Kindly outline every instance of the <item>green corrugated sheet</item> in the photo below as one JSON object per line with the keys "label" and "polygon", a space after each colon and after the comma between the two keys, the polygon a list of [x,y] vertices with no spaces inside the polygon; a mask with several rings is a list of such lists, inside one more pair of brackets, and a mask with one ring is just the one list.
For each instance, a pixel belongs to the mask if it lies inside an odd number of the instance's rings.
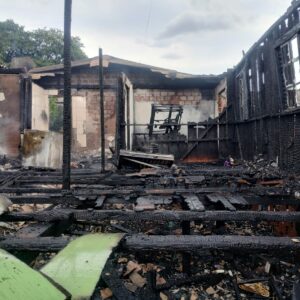
{"label": "green corrugated sheet", "polygon": [[34,270],[24,263],[12,255],[1,249],[0,250],[0,300],[7,300],[61,300],[66,299],[65,295],[61,292],[52,284],[41,274]]}
{"label": "green corrugated sheet", "polygon": [[119,234],[91,234],[80,237],[71,242],[62,250],[45,266],[40,271],[49,277],[65,289],[72,295],[72,299],[89,299],[93,292],[100,277],[103,268],[114,247],[117,246],[123,235]]}

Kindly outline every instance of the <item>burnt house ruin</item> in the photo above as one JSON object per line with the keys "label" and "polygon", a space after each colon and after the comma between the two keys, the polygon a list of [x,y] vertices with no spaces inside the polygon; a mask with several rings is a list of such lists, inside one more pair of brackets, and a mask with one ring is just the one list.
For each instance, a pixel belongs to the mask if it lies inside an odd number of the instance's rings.
{"label": "burnt house ruin", "polygon": [[[201,162],[216,161],[232,155],[238,158],[250,160],[262,153],[266,159],[278,161],[281,167],[298,169],[298,123],[297,119],[299,99],[299,58],[298,35],[299,15],[297,0],[278,21],[262,36],[244,56],[237,66],[221,75],[208,75],[194,76],[104,55],[104,92],[105,144],[107,149],[116,145],[121,149],[144,151],[154,151],[165,154],[175,154],[175,159],[180,161]],[[26,72],[21,69],[1,70],[0,78],[1,90],[1,123],[4,127],[0,142],[2,154],[15,156],[21,153],[34,165],[54,166],[58,167],[61,160],[59,156],[60,150],[54,153],[43,162],[37,159],[36,151],[29,151],[27,146],[32,138],[28,130],[39,130],[51,140],[55,140],[58,147],[62,147],[62,121],[57,125],[57,114],[62,115],[63,65],[55,65],[50,67],[34,68]],[[99,76],[99,61],[97,57],[72,63],[73,153],[82,153],[95,154],[100,147]],[[153,124],[153,110],[160,105],[165,107],[157,116],[163,121],[167,119],[170,112],[166,106],[181,106],[183,110],[177,130],[168,130],[173,124],[165,124],[166,131],[153,130],[162,124]],[[13,111],[9,113],[11,107]]]}
{"label": "burnt house ruin", "polygon": [[[71,0],[65,0],[65,64],[36,68],[0,69],[0,235],[0,299],[6,299],[47,299],[148,299],[152,300],[197,299],[300,299],[300,228],[300,183],[299,179],[300,129],[299,109],[300,99],[300,63],[299,59],[300,1],[293,1],[287,11],[253,46],[236,66],[219,75],[192,75],[116,58],[99,52],[99,57],[70,62]],[[101,166],[93,161],[82,167],[72,163],[82,156],[99,157],[101,147]],[[112,153],[117,169],[106,171],[104,160]],[[22,158],[22,165],[9,165],[9,158]]]}
{"label": "burnt house ruin", "polygon": [[[104,56],[104,110],[106,147],[115,147],[116,138],[121,149],[146,151],[154,143],[159,153],[176,153],[176,158],[180,159],[187,150],[191,143],[196,139],[197,123],[205,122],[209,119],[213,119],[218,115],[216,90],[222,82],[222,76],[194,76],[123,60],[108,56]],[[21,113],[13,115],[15,128],[8,127],[15,139],[14,144],[9,138],[3,139],[1,147],[9,149],[4,154],[18,155],[21,143],[19,127],[25,134],[23,144],[26,145],[32,134],[32,130],[37,130],[57,141],[57,147],[61,146],[62,121],[60,127],[52,120],[60,113],[62,117],[63,65],[56,65],[47,67],[35,68],[26,73],[12,74],[1,74],[0,80],[5,88],[4,92],[9,94],[11,89],[19,91],[13,100]],[[73,144],[73,153],[95,153],[100,147],[99,74],[98,70],[99,62],[98,57],[72,63],[72,73],[71,86],[72,90]],[[158,105],[174,107],[178,105],[182,108],[180,129],[170,136],[168,129],[160,140],[153,138],[149,140],[150,135],[157,137],[150,124],[152,109]],[[16,82],[14,86],[6,85],[6,81],[9,76],[13,77]],[[210,159],[218,160],[217,152]],[[51,157],[50,160],[59,161],[59,157]],[[3,114],[6,109],[6,103],[4,100],[3,105]],[[53,111],[53,104],[56,115],[51,114],[51,105]],[[26,150],[24,156],[28,156]]]}

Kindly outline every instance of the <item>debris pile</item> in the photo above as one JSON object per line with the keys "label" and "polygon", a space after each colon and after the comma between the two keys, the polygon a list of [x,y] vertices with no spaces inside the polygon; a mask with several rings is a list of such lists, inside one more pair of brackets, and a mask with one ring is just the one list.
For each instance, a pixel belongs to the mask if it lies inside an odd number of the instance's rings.
{"label": "debris pile", "polygon": [[276,179],[281,178],[284,176],[283,171],[279,169],[278,163],[274,161],[266,161],[263,157],[263,155],[257,155],[259,156],[255,157],[253,161],[243,161],[243,164],[254,178],[259,179]]}
{"label": "debris pile", "polygon": [[104,271],[108,276],[112,276],[119,285],[111,285],[107,278],[101,283],[99,288],[104,299],[113,299],[114,294],[125,288],[132,299],[151,299],[161,299],[165,300],[172,299],[218,299],[223,300],[228,299],[291,299],[293,287],[298,285],[300,263],[290,257],[277,255],[275,259],[272,253],[255,254],[239,253],[233,253],[218,251],[193,254],[191,276],[182,273],[182,262],[180,254],[160,253],[156,255],[152,253],[141,255],[121,252],[117,254],[115,258],[110,260]]}

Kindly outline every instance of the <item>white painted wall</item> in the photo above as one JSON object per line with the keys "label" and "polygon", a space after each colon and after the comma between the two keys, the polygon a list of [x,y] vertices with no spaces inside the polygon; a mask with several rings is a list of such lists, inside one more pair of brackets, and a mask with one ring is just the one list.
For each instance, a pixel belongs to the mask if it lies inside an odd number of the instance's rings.
{"label": "white painted wall", "polygon": [[[194,106],[192,105],[182,105],[183,109],[182,121],[180,122],[185,124],[189,122],[199,122],[206,121],[209,117],[214,118],[215,116],[215,101],[201,100],[199,104]],[[147,101],[140,101],[135,103],[135,124],[149,124],[150,120],[151,112],[151,106],[155,102]],[[135,133],[148,133],[148,128],[144,126],[143,127],[137,126],[135,128]],[[187,126],[182,126],[180,132],[182,134],[187,135]]]}
{"label": "white painted wall", "polygon": [[45,90],[36,84],[32,82],[32,129],[44,131],[49,131],[49,94],[47,90]]}
{"label": "white painted wall", "polygon": [[78,96],[72,96],[72,128],[76,129],[76,137],[74,137],[81,147],[87,147],[86,128],[87,119],[86,112],[86,97]]}

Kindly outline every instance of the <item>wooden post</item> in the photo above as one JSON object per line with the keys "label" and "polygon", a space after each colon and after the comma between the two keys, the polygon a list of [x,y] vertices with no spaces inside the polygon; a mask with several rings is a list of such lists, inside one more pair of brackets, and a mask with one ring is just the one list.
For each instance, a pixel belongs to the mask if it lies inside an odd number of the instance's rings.
{"label": "wooden post", "polygon": [[63,181],[63,190],[70,190],[70,168],[71,158],[72,124],[72,114],[71,91],[71,20],[72,0],[65,0],[64,25],[64,101],[63,124]]}

